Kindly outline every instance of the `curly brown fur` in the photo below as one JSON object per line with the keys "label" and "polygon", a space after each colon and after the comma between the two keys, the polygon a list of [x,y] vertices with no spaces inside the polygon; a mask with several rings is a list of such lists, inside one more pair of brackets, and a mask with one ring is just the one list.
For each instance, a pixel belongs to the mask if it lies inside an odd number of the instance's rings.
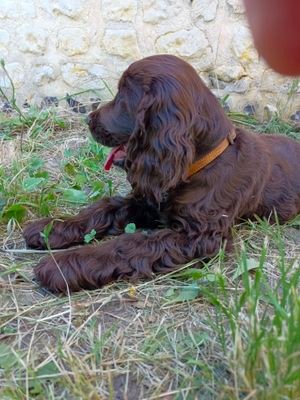
{"label": "curly brown fur", "polygon": [[[133,190],[128,197],[114,197],[102,199],[84,210],[76,216],[54,221],[49,240],[51,248],[63,248],[83,242],[85,234],[95,229],[98,239],[108,235],[120,235],[116,239],[94,246],[88,246],[45,257],[34,270],[41,284],[57,292],[75,291],[83,288],[93,289],[117,279],[133,279],[152,276],[156,272],[166,272],[196,257],[205,258],[215,255],[225,240],[230,244],[232,226],[242,218],[250,218],[255,216],[270,218],[276,214],[281,222],[287,221],[300,212],[300,143],[280,135],[258,135],[236,128],[236,141],[216,159],[199,172],[188,178],[189,165],[216,147],[234,128],[224,113],[217,100],[189,64],[173,56],[159,55],[146,58],[134,63],[125,71],[120,80],[118,93],[113,101],[91,113],[89,117],[90,130],[97,141],[108,146],[126,145],[125,169]],[[40,234],[49,219],[32,223],[23,231],[28,247],[44,248],[45,244]],[[133,221],[142,230],[132,234],[124,234],[124,227]]]}

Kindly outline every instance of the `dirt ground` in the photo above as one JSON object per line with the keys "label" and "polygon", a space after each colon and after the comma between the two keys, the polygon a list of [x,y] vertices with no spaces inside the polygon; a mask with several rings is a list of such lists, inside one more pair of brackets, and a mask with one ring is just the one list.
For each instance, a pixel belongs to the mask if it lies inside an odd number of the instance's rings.
{"label": "dirt ground", "polygon": [[[222,249],[217,257],[205,264],[196,260],[167,275],[157,276],[154,280],[131,283],[118,282],[95,291],[83,291],[69,296],[57,296],[40,287],[34,280],[32,268],[46,252],[27,250],[22,235],[22,229],[26,220],[38,218],[44,209],[44,195],[67,188],[92,187],[98,178],[103,184],[103,196],[113,187],[114,192],[125,193],[130,190],[123,174],[115,171],[108,177],[96,170],[93,161],[101,154],[88,143],[86,126],[77,121],[60,130],[56,129],[32,135],[33,127],[1,140],[1,185],[6,205],[21,204],[26,208],[26,215],[22,222],[11,219],[2,219],[0,227],[0,399],[165,399],[248,399],[300,399],[299,357],[300,347],[300,305],[299,301],[300,229],[300,218],[283,227],[270,225],[265,221],[245,222],[234,228],[235,247],[232,253],[224,255]],[[66,202],[64,196],[55,198],[47,197],[51,215],[77,212],[79,205]],[[46,179],[44,188],[29,192],[23,184],[33,177]],[[43,161],[41,169],[37,172],[37,159]],[[66,170],[71,176],[65,181]]]}

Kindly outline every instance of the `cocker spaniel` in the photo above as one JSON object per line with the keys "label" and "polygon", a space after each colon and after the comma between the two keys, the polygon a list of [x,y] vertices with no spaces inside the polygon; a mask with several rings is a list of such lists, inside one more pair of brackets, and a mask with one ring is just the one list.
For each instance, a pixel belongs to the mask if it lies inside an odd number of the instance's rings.
{"label": "cocker spaniel", "polygon": [[[132,191],[125,197],[117,196],[104,198],[84,209],[78,215],[53,219],[48,243],[52,249],[65,248],[83,243],[86,234],[95,229],[97,240],[111,234],[119,237],[96,245],[88,245],[47,256],[35,267],[35,273],[40,283],[54,292],[65,292],[99,288],[111,281],[122,279],[151,278],[154,273],[167,272],[195,258],[206,258],[214,256],[225,242],[230,247],[232,226],[241,219],[250,218],[255,215],[272,219],[276,214],[280,222],[287,221],[300,213],[300,143],[284,136],[255,134],[233,126],[215,97],[205,85],[191,65],[172,55],[155,55],[133,63],[123,74],[119,82],[117,94],[113,100],[90,114],[88,120],[90,131],[97,142],[113,148],[105,166],[106,170],[114,163],[125,168]],[[30,223],[24,230],[24,237],[29,247],[43,250],[46,246],[41,233],[50,220],[49,218]],[[124,229],[128,223],[134,223],[137,229],[136,233],[125,233]]]}

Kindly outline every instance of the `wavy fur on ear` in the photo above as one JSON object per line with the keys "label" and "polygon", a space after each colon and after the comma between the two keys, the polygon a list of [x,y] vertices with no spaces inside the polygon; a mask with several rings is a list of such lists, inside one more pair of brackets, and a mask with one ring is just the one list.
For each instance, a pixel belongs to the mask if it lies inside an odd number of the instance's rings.
{"label": "wavy fur on ear", "polygon": [[194,147],[190,131],[194,120],[192,112],[186,114],[186,107],[182,107],[186,93],[171,81],[165,80],[153,79],[149,86],[144,86],[144,94],[139,104],[136,117],[136,125],[127,146],[127,153],[128,179],[131,184],[136,195],[148,198],[160,204],[169,190],[177,186],[180,180],[184,180],[188,167],[194,159]]}

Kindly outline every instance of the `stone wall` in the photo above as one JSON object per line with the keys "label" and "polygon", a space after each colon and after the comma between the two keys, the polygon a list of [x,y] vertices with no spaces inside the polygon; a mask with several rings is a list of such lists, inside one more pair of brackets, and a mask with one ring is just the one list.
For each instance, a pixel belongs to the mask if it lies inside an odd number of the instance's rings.
{"label": "stone wall", "polygon": [[[233,110],[243,110],[246,105],[253,104],[260,112],[265,105],[276,106],[287,115],[300,108],[300,98],[292,79],[279,76],[270,70],[259,57],[252,44],[252,40],[243,13],[242,0],[0,0],[0,58],[4,59],[8,70],[14,82],[20,101],[40,104],[43,96],[53,96],[64,97],[66,92],[75,93],[89,89],[96,90],[76,96],[82,98],[99,96],[107,100],[116,89],[117,80],[124,69],[133,61],[142,57],[158,53],[171,53],[183,58],[191,63],[218,97],[222,98],[229,94],[227,102]],[[8,83],[0,71],[0,86],[7,87]]]}

